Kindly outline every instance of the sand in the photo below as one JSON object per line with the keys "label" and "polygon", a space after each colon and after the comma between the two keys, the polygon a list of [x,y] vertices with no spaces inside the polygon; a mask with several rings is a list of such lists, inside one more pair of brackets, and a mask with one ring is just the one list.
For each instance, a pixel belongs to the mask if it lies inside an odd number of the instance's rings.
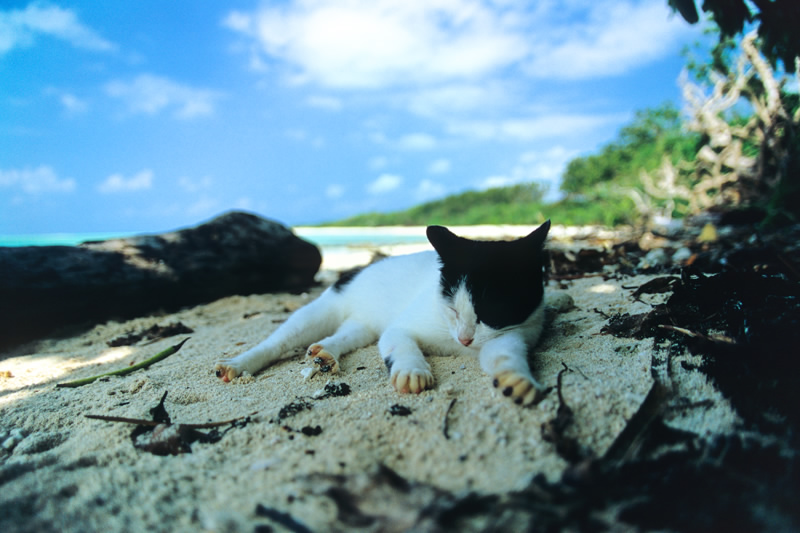
{"label": "sand", "polygon": [[[553,392],[533,408],[520,408],[497,392],[474,358],[431,357],[437,387],[418,395],[398,395],[391,386],[375,345],[345,356],[340,374],[303,378],[301,372],[308,366],[301,354],[252,376],[224,384],[213,375],[216,359],[237,355],[266,337],[293,310],[319,295],[324,285],[302,295],[278,294],[230,297],[168,315],[105,323],[64,338],[43,339],[0,355],[0,433],[5,437],[0,455],[0,531],[222,531],[287,530],[275,516],[264,516],[263,507],[283,513],[312,531],[337,530],[337,507],[326,491],[336,480],[388,466],[405,479],[456,493],[497,494],[523,488],[538,474],[557,481],[567,464],[541,436],[541,425],[555,416],[559,401]],[[651,294],[635,302],[630,290],[653,276],[626,277],[608,282],[597,276],[549,284],[548,328],[532,358],[534,375],[547,386],[553,386],[564,364],[573,371],[565,373],[562,393],[576,414],[571,434],[597,455],[602,455],[639,407],[653,383],[652,365],[663,362],[666,346],[654,346],[653,340],[623,339],[600,333],[608,314],[645,312],[665,297]],[[174,423],[202,423],[250,416],[247,424],[230,429],[218,443],[193,443],[190,453],[160,457],[134,447],[130,436],[134,426],[85,418],[91,414],[147,419],[166,391],[165,407]],[[701,373],[673,363],[676,396],[688,402],[713,401],[696,409],[673,411],[666,422],[707,437],[732,431],[739,423],[728,403]],[[135,364],[187,337],[191,338],[180,351],[148,368],[123,377],[111,377],[80,388],[56,388],[55,384]],[[179,322],[195,330],[192,334],[112,349],[106,342],[127,333]],[[352,251],[351,256],[327,257],[320,278],[329,284],[337,270],[369,258]],[[348,396],[319,397],[326,383],[349,385]],[[280,420],[279,413],[287,404],[303,400],[310,407]],[[411,413],[401,417],[394,406],[405,406]],[[383,252],[412,251],[408,245]]]}

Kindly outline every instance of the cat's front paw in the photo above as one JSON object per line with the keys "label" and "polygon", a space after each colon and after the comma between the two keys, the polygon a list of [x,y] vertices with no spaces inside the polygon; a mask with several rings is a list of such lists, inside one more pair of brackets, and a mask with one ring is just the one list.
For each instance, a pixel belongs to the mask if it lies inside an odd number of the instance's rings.
{"label": "cat's front paw", "polygon": [[242,369],[238,368],[236,364],[230,359],[223,359],[215,364],[215,373],[216,377],[227,383],[242,374]]}
{"label": "cat's front paw", "polygon": [[320,372],[326,373],[337,373],[339,370],[339,364],[335,356],[324,349],[323,345],[317,344],[313,344],[308,349],[306,354],[311,363],[313,363]]}
{"label": "cat's front paw", "polygon": [[417,394],[425,390],[433,388],[434,384],[434,379],[432,373],[427,370],[414,369],[410,370],[399,370],[391,375],[391,382],[398,393],[412,393]]}
{"label": "cat's front paw", "polygon": [[511,369],[497,373],[494,377],[493,384],[495,388],[499,389],[503,395],[510,398],[518,405],[527,406],[537,403],[542,398],[542,393],[537,383],[530,378],[519,374]]}

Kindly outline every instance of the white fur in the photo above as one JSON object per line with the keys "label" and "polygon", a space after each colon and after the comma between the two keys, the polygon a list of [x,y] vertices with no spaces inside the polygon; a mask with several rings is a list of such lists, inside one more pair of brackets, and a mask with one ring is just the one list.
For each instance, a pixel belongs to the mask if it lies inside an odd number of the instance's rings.
{"label": "white fur", "polygon": [[523,324],[496,331],[477,321],[469,293],[462,284],[450,300],[441,296],[438,255],[433,251],[388,258],[366,268],[339,292],[331,286],[319,298],[297,311],[267,339],[239,356],[217,363],[217,369],[231,378],[245,372],[253,373],[277,361],[289,357],[294,349],[317,343],[338,362],[342,355],[377,341],[380,353],[384,360],[391,360],[391,380],[399,392],[418,392],[433,385],[433,378],[423,353],[477,356],[484,371],[495,377],[509,373],[530,385],[523,393],[529,392],[531,387],[540,388],[529,371],[527,352],[538,340],[543,326],[544,306],[540,305]]}

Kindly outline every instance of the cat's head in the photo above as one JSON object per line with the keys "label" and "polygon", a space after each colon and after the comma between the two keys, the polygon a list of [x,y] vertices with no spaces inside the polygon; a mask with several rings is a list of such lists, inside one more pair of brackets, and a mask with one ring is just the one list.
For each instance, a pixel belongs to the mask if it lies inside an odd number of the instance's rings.
{"label": "cat's head", "polygon": [[476,241],[457,236],[442,226],[428,226],[427,231],[428,239],[438,254],[441,264],[440,287],[445,316],[448,320],[453,337],[465,346],[477,345],[493,336],[497,330],[518,325],[526,321],[542,303],[544,293],[543,274],[545,263],[543,248],[550,225],[549,220],[527,236],[513,241]]}

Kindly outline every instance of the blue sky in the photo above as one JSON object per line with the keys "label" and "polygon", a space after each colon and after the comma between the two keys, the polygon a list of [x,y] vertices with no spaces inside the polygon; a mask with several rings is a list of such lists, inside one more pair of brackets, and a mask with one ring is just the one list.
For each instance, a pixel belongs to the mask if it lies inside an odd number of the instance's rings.
{"label": "blue sky", "polygon": [[0,2],[0,234],[68,232],[154,232],[195,224],[229,209],[246,209],[291,225],[317,223],[364,212],[397,210],[461,191],[534,180],[548,184],[553,198],[566,162],[611,140],[636,110],[681,100],[677,80],[683,65],[682,48],[701,38],[699,27],[691,27],[668,9],[666,0],[414,0],[192,1],[178,0],[15,2]]}

